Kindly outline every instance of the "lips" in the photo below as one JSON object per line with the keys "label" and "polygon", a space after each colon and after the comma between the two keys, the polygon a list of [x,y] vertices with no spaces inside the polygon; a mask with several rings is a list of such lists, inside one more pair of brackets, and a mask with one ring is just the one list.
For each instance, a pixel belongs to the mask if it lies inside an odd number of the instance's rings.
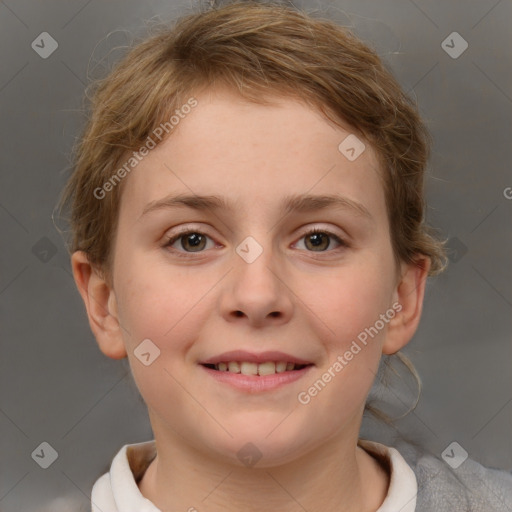
{"label": "lips", "polygon": [[209,358],[199,362],[199,364],[206,365],[217,365],[220,363],[228,364],[230,362],[243,362],[260,364],[270,362],[281,362],[292,363],[297,366],[305,366],[314,364],[312,362],[292,355],[277,351],[268,351],[260,353],[253,353],[241,350],[236,350],[223,353]]}
{"label": "lips", "polygon": [[[282,372],[283,362],[279,368],[272,362],[259,363],[246,361],[239,363],[232,360],[229,364],[232,368],[225,368],[225,362],[214,363],[201,363],[199,366],[205,373],[223,386],[228,386],[240,392],[255,394],[266,392],[273,392],[291,385],[306,376],[314,368],[314,364],[301,365],[290,362],[286,363],[286,369]],[[269,354],[274,358],[276,353],[265,353],[266,354],[252,354],[249,359],[266,359]],[[227,357],[233,357],[233,353],[219,355],[209,360],[218,360]],[[247,352],[240,354],[244,358],[248,357]],[[283,353],[278,353],[278,358],[283,357]],[[301,360],[288,355],[287,358]],[[239,352],[235,357],[241,357]]]}

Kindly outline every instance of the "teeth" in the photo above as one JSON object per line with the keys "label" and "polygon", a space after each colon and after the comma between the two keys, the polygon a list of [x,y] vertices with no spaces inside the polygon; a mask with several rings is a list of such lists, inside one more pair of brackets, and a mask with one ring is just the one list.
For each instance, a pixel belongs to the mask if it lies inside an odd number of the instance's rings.
{"label": "teeth", "polygon": [[241,373],[241,371],[240,366],[238,362],[229,362],[228,364],[228,368],[230,372],[235,373]]}
{"label": "teeth", "polygon": [[276,364],[276,373],[281,373],[285,371],[286,371],[287,365],[287,363],[285,362],[279,362],[277,363]]}
{"label": "teeth", "polygon": [[246,375],[257,375],[261,376],[270,375],[277,373],[282,373],[286,371],[291,371],[295,369],[296,365],[293,363],[281,361],[275,362],[272,361],[261,363],[229,361],[230,362],[221,362],[215,365],[215,368],[220,371],[228,371],[232,373],[240,373]]}
{"label": "teeth", "polygon": [[257,375],[258,373],[258,365],[257,363],[245,362],[241,362],[240,366],[241,370],[241,373],[245,375]]}
{"label": "teeth", "polygon": [[274,374],[276,373],[276,366],[274,362],[264,362],[266,363],[259,364],[258,367],[258,373],[260,376]]}

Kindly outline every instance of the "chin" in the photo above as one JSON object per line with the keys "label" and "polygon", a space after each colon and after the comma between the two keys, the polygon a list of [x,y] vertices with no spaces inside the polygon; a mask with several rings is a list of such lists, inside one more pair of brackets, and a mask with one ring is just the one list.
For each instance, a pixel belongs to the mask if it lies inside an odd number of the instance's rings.
{"label": "chin", "polygon": [[275,417],[269,422],[252,423],[248,428],[241,426],[237,429],[233,424],[227,429],[233,437],[221,434],[222,438],[214,440],[209,447],[218,454],[216,456],[226,457],[229,464],[243,465],[247,467],[264,468],[274,467],[291,462],[304,453],[306,443],[311,441],[311,436],[305,436],[305,431],[290,430],[287,425],[280,425],[284,417],[280,415],[277,421]]}

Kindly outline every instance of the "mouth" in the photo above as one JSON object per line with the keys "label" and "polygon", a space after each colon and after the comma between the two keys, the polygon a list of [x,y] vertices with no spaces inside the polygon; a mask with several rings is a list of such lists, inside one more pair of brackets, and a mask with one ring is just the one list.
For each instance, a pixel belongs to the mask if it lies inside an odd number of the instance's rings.
{"label": "mouth", "polygon": [[311,371],[315,364],[283,352],[269,351],[257,354],[238,350],[236,351],[226,352],[217,356],[199,362],[199,366],[203,368],[207,375],[222,385],[228,385],[232,389],[249,393],[258,393],[272,391],[283,387],[302,378]]}
{"label": "mouth", "polygon": [[245,361],[223,361],[216,363],[203,363],[202,366],[218,372],[226,372],[232,374],[240,374],[248,376],[257,376],[261,377],[269,375],[282,374],[282,373],[299,371],[307,367],[312,366],[312,364],[302,364],[286,361],[268,361],[260,363]]}

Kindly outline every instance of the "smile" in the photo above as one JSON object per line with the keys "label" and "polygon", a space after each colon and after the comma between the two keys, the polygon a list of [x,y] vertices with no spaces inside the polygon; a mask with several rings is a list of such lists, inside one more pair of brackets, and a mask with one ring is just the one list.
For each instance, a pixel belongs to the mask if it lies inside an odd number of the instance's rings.
{"label": "smile", "polygon": [[292,363],[284,363],[286,366],[282,372],[283,362],[269,362],[259,363],[230,361],[228,362],[221,362],[214,364],[200,364],[199,366],[213,379],[222,385],[227,385],[233,389],[247,393],[254,394],[264,392],[268,392],[282,388],[304,377],[315,366],[312,364],[303,365]]}
{"label": "smile", "polygon": [[260,376],[278,374],[291,371],[300,370],[309,365],[301,364],[296,364],[292,362],[281,361],[275,362],[271,361],[260,363],[241,361],[231,361],[227,362],[220,362],[216,364],[205,364],[206,367],[219,371],[245,375]]}

